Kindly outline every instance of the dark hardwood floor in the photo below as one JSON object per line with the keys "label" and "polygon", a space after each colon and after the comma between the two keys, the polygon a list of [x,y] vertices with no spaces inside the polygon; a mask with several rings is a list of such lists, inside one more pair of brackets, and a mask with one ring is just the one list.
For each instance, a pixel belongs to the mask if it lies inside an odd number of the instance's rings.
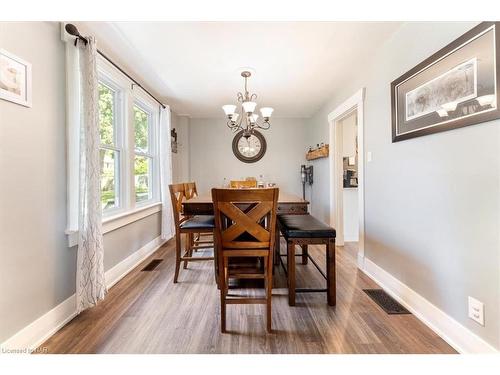
{"label": "dark hardwood floor", "polygon": [[[219,299],[211,262],[191,262],[187,270],[181,269],[178,284],[173,284],[174,266],[174,241],[169,241],[111,289],[105,300],[96,307],[80,314],[41,346],[49,353],[315,353],[456,353],[450,346],[412,315],[387,315],[361,289],[378,287],[374,282],[357,269],[355,261],[356,243],[337,248],[337,307],[328,307],[325,293],[298,294],[296,307],[288,307],[286,279],[282,268],[276,269],[274,279],[272,320],[274,333],[266,333],[264,305],[230,305],[227,311],[227,334],[220,334]],[[297,287],[323,287],[325,281],[311,263],[302,266],[297,258]],[[324,267],[324,249],[311,245],[310,254]],[[140,270],[153,259],[164,259],[152,272]],[[249,293],[259,293],[256,289]]]}

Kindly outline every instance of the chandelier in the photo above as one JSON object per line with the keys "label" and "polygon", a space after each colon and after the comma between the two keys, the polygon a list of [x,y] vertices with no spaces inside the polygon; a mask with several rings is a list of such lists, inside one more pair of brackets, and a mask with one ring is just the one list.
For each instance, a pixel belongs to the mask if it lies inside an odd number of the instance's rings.
{"label": "chandelier", "polygon": [[269,120],[274,109],[270,107],[262,107],[260,110],[262,116],[260,120],[258,114],[254,112],[256,108],[257,104],[254,100],[258,99],[256,94],[250,94],[247,89],[247,79],[251,76],[251,72],[247,71],[243,71],[241,75],[244,79],[244,94],[238,91],[237,98],[239,103],[241,103],[237,112],[237,105],[224,105],[222,108],[228,118],[227,126],[234,132],[237,132],[243,130],[245,135],[250,135],[254,129],[261,129],[266,130],[270,128],[270,124]]}

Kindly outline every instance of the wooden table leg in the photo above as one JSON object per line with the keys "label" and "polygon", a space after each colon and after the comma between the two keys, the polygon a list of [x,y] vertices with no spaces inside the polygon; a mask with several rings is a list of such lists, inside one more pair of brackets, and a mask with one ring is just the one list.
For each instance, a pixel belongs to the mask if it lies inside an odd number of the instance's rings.
{"label": "wooden table leg", "polygon": [[287,264],[288,284],[289,306],[295,306],[295,243],[292,241],[287,241]]}
{"label": "wooden table leg", "polygon": [[180,261],[181,255],[181,234],[177,229],[175,237],[176,245],[176,254],[175,269],[174,278],[173,282],[177,284],[180,267],[181,259]]}
{"label": "wooden table leg", "polygon": [[327,299],[328,305],[332,306],[336,306],[336,273],[335,250],[335,240],[332,239],[328,241],[326,252],[327,272]]}
{"label": "wooden table leg", "polygon": [[219,279],[220,275],[219,262],[217,248],[217,243],[215,239],[215,232],[214,235],[214,246],[213,250],[214,254],[214,275],[217,287],[220,289],[220,283]]}
{"label": "wooden table leg", "polygon": [[308,263],[308,246],[307,244],[303,244],[302,246],[301,244],[302,252],[302,264],[305,265]]}
{"label": "wooden table leg", "polygon": [[279,266],[280,264],[280,235],[279,226],[276,220],[275,237],[275,245],[274,260],[274,264],[275,266]]}
{"label": "wooden table leg", "polygon": [[267,330],[270,334],[272,331],[272,289],[273,279],[272,270],[270,268],[274,269],[272,259],[268,259],[265,256],[265,270],[264,268],[265,277],[266,303],[266,318]]}

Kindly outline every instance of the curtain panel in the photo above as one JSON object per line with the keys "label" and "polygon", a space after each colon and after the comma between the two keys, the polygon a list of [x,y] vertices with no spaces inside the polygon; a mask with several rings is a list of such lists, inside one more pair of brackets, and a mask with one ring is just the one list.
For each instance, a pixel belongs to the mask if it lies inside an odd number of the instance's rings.
{"label": "curtain panel", "polygon": [[171,200],[169,190],[169,186],[172,182],[172,167],[171,144],[171,114],[169,106],[165,108],[160,108],[160,185],[162,208],[161,233],[161,239],[166,240],[172,238],[175,232]]}
{"label": "curtain panel", "polygon": [[87,37],[88,43],[79,42],[80,88],[81,97],[80,108],[81,117],[80,122],[79,189],[79,208],[78,227],[79,231],[77,261],[76,293],[78,313],[95,305],[104,298],[107,291],[105,282],[103,258],[102,212],[100,196],[100,154],[99,147],[100,143],[99,122],[97,55],[96,43],[94,37]]}

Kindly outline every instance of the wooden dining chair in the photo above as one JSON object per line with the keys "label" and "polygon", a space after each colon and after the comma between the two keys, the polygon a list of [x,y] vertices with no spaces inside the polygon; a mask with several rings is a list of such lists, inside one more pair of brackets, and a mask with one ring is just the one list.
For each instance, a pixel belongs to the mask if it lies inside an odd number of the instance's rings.
{"label": "wooden dining chair", "polygon": [[[197,233],[188,237],[191,242],[191,249],[194,249],[196,253],[200,248],[213,247],[213,233]],[[197,188],[195,182],[184,183],[185,191],[185,199],[188,200],[198,196]],[[186,259],[184,262],[184,269],[188,268],[187,267],[188,262]]]}
{"label": "wooden dining chair", "polygon": [[[266,304],[266,311],[267,331],[272,332],[271,301],[274,240],[275,236],[277,203],[279,192],[279,188],[269,189],[212,189],[212,197],[214,205],[215,237],[219,276],[219,283],[221,306],[221,331],[226,333],[226,304]],[[265,298],[260,298],[231,295],[228,292],[229,279],[264,279],[265,287]],[[238,267],[232,267],[231,258],[249,258],[263,258],[263,267],[255,267],[251,269],[242,269]]]}
{"label": "wooden dining chair", "polygon": [[[209,261],[215,258],[212,256],[201,256],[193,257],[193,250],[204,248],[211,248],[213,245],[194,243],[193,238],[194,234],[205,233],[213,234],[214,228],[214,217],[211,215],[187,216],[182,216],[182,204],[186,197],[186,185],[183,183],[169,185],[173,211],[176,235],[176,259],[174,279],[174,283],[177,283],[181,261],[184,261],[184,268],[187,268],[187,262],[194,261]],[[184,254],[181,254],[181,235],[186,233],[185,250]]]}
{"label": "wooden dining chair", "polygon": [[230,187],[233,188],[241,189],[242,188],[256,188],[257,186],[257,181],[255,180],[231,180],[230,183]]}
{"label": "wooden dining chair", "polygon": [[188,183],[184,183],[185,189],[185,195],[186,199],[190,199],[194,197],[198,196],[198,194],[196,184],[195,182],[190,182]]}

